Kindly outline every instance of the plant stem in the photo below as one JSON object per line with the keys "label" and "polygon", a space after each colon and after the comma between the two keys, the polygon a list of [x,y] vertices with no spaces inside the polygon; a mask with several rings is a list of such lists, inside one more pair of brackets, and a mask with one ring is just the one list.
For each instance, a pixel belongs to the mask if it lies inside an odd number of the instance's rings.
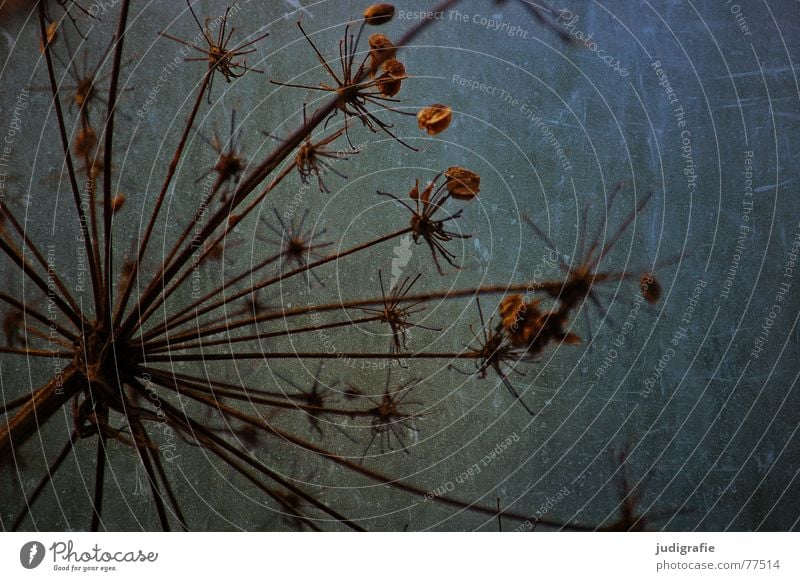
{"label": "plant stem", "polygon": [[170,319],[158,327],[144,335],[143,341],[153,338],[170,329],[180,326],[189,321],[193,321],[203,315],[226,305],[231,302],[252,294],[262,289],[331,262],[335,261],[410,232],[412,228],[408,227],[353,247],[345,251],[333,254],[311,263],[306,264],[288,272],[280,274],[253,285],[229,297],[225,297],[205,307],[176,320]]}
{"label": "plant stem", "polygon": [[112,228],[112,168],[114,125],[118,92],[119,75],[122,67],[122,56],[124,40],[129,10],[130,0],[123,0],[115,36],[115,45],[107,108],[107,118],[105,130],[103,175],[104,225],[104,263],[105,277],[103,311],[99,317],[109,332],[112,322],[110,316],[113,305],[112,264],[113,233]]}
{"label": "plant stem", "polygon": [[86,216],[84,212],[69,144],[66,127],[51,55],[51,44],[48,40],[46,25],[45,2],[41,0],[39,4],[39,22],[50,84],[63,149],[73,196],[73,200],[79,219],[79,226],[84,243],[91,274],[95,308],[96,313],[101,307],[101,290],[102,278],[92,244],[92,238],[89,233]]}
{"label": "plant stem", "polygon": [[[118,328],[126,309],[131,293],[138,278],[141,263],[144,259],[146,250],[168,190],[174,176],[196,117],[203,100],[204,95],[213,71],[209,70],[203,76],[196,99],[177,147],[169,164],[167,172],[138,251],[137,257],[133,264],[132,270],[127,280],[119,301],[114,318],[114,329]],[[135,308],[133,314],[140,312],[140,308]],[[159,285],[162,279],[158,279]]]}
{"label": "plant stem", "polygon": [[382,316],[377,315],[355,319],[351,319],[323,324],[254,334],[238,337],[223,338],[211,341],[194,343],[187,345],[177,345],[170,343],[159,345],[152,349],[150,344],[144,344],[147,355],[168,351],[194,349],[201,349],[214,346],[254,341],[258,341],[285,336],[292,336],[303,333],[316,332],[329,329],[361,325],[366,323],[380,321]]}
{"label": "plant stem", "polygon": [[[147,343],[153,348],[211,335],[253,325],[258,323],[321,312],[337,310],[358,309],[366,307],[379,306],[384,304],[385,298],[374,298],[318,305],[312,305],[274,312],[269,312],[244,319],[217,324],[169,336],[160,341]],[[475,297],[486,294],[500,294],[535,291],[544,288],[548,283],[536,284],[531,283],[512,285],[489,285],[482,287],[452,291],[442,291],[430,293],[422,293],[414,295],[409,294],[397,299],[398,304],[422,302],[439,299],[446,300],[469,297]],[[190,318],[179,323],[182,324],[195,318]],[[171,329],[173,325],[168,325],[167,330]],[[152,334],[158,335],[155,328]]]}

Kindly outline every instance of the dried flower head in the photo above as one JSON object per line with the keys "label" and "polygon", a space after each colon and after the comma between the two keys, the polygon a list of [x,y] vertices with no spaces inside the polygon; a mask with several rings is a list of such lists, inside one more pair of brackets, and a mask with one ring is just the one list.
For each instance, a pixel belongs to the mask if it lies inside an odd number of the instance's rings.
{"label": "dried flower head", "polygon": [[369,37],[368,42],[370,49],[370,57],[372,69],[377,71],[383,63],[395,57],[397,49],[387,36],[376,32]]}
{"label": "dried flower head", "polygon": [[456,239],[469,239],[470,235],[447,230],[445,224],[460,217],[463,211],[461,209],[443,218],[436,217],[444,212],[443,205],[449,198],[470,199],[463,196],[455,196],[448,190],[449,178],[439,184],[439,178],[444,174],[440,173],[420,192],[418,179],[409,193],[409,197],[416,203],[414,207],[390,193],[378,191],[379,195],[383,195],[394,199],[412,213],[410,225],[413,239],[416,244],[424,240],[431,250],[434,263],[439,273],[445,275],[438,260],[437,254],[453,267],[460,268],[454,261],[455,257],[443,244]]}
{"label": "dried flower head", "polygon": [[393,97],[399,93],[403,80],[407,78],[405,67],[401,62],[395,59],[392,59],[385,62],[382,67],[385,73],[376,80],[376,85],[381,95],[385,97]]}
{"label": "dried flower head", "polygon": [[420,129],[426,130],[429,135],[438,135],[448,128],[452,120],[452,109],[446,105],[437,103],[420,110],[417,115],[418,122]]}
{"label": "dried flower head", "polygon": [[[267,37],[269,33],[262,34],[251,40],[244,42],[233,48],[228,47],[235,28],[227,32],[227,26],[232,6],[227,8],[224,15],[217,20],[207,18],[203,27],[195,13],[191,3],[187,0],[187,6],[207,46],[206,49],[191,42],[177,38],[165,32],[158,34],[193,49],[205,56],[199,57],[184,58],[185,61],[207,62],[209,71],[207,97],[209,102],[215,73],[219,72],[228,84],[249,72],[263,73],[264,71],[247,66],[247,56],[257,51],[255,44]],[[217,36],[213,37],[212,22],[219,22]]]}
{"label": "dried flower head", "polygon": [[[377,78],[370,78],[376,71],[367,65],[371,51],[366,54],[357,66],[358,46],[361,35],[350,34],[349,24],[345,28],[345,33],[339,45],[341,72],[337,74],[298,22],[298,26],[321,64],[333,81],[333,85],[324,83],[313,85],[279,82],[272,79],[273,84],[309,90],[328,92],[337,96],[335,109],[329,115],[328,120],[341,112],[345,115],[345,129],[349,126],[350,119],[357,118],[373,132],[383,131],[410,150],[417,150],[398,138],[392,131],[393,125],[376,116],[375,112],[368,109],[368,105],[375,105],[382,109],[403,115],[413,115],[413,113],[399,110],[387,104],[398,102],[392,97],[399,92],[402,82],[406,77],[404,66],[393,58],[382,63],[383,74]],[[347,129],[344,130],[349,144],[354,148]]]}
{"label": "dried flower head", "polygon": [[381,25],[391,21],[395,14],[395,8],[392,4],[386,3],[377,3],[369,6],[364,12],[364,19],[367,24],[374,25]]}
{"label": "dried flower head", "polygon": [[447,181],[447,188],[450,194],[453,198],[467,201],[472,199],[477,196],[480,190],[480,176],[472,171],[459,167],[455,166],[448,168],[445,174]]}

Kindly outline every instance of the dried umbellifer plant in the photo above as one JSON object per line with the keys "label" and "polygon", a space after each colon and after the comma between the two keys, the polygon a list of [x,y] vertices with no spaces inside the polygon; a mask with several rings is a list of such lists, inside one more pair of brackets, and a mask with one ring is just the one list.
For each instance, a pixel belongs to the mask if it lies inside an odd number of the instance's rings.
{"label": "dried umbellifer plant", "polygon": [[[417,176],[408,176],[409,199],[385,193],[410,212],[409,222],[348,248],[331,245],[306,226],[306,212],[292,217],[276,209],[277,226],[255,212],[297,170],[303,183],[315,177],[321,191],[328,192],[320,174],[327,170],[344,177],[332,164],[347,161],[328,147],[339,137],[360,130],[385,133],[402,144],[388,118],[397,114],[398,93],[413,79],[399,59],[401,48],[435,21],[423,18],[395,43],[382,34],[373,34],[362,52],[362,31],[391,21],[395,11],[390,4],[374,4],[344,30],[336,72],[301,26],[300,30],[330,79],[318,86],[294,85],[327,95],[320,106],[302,107],[304,121],[260,161],[245,161],[237,140],[250,122],[231,115],[230,141],[224,143],[217,132],[209,142],[217,159],[200,178],[183,187],[176,178],[202,114],[203,103],[215,97],[212,80],[220,76],[233,88],[240,77],[256,71],[258,45],[268,36],[260,32],[234,43],[233,8],[203,22],[189,1],[186,13],[196,27],[199,41],[160,33],[197,53],[185,60],[206,62],[205,71],[184,65],[178,74],[201,77],[167,165],[157,177],[160,183],[129,257],[115,262],[113,245],[129,246],[118,232],[129,207],[119,189],[116,118],[124,108],[121,79],[132,1],[120,0],[109,51],[110,73],[90,68],[78,100],[58,84],[66,66],[58,64],[73,56],[63,27],[53,28],[47,2],[38,3],[38,24],[64,174],[72,205],[58,227],[76,231],[92,300],[78,300],[74,280],[59,269],[26,228],[7,199],[3,201],[0,246],[26,292],[0,292],[5,307],[3,367],[49,361],[62,363],[41,386],[3,383],[0,413],[0,461],[21,487],[13,496],[20,510],[2,528],[39,528],[42,516],[41,496],[93,446],[85,525],[93,530],[108,528],[109,465],[120,450],[130,451],[162,529],[201,529],[205,520],[187,509],[186,491],[165,464],[170,458],[157,439],[167,433],[261,494],[266,506],[294,529],[370,528],[356,504],[334,502],[280,469],[279,452],[289,446],[301,474],[312,472],[317,464],[338,470],[344,483],[355,478],[420,502],[427,497],[440,506],[508,521],[528,521],[525,509],[503,509],[455,494],[436,494],[381,469],[380,460],[394,449],[413,455],[413,443],[430,411],[426,387],[418,377],[404,381],[389,374],[397,362],[433,361],[474,363],[476,376],[496,375],[513,397],[510,405],[537,414],[509,373],[520,364],[532,363],[552,343],[579,343],[569,325],[585,298],[600,304],[593,283],[629,278],[633,273],[603,274],[597,268],[618,238],[599,248],[596,238],[579,267],[568,269],[563,280],[416,292],[417,275],[386,286],[380,273],[378,286],[353,299],[319,302],[314,295],[325,287],[310,283],[323,266],[342,264],[386,242],[407,236],[429,248],[431,263],[440,274],[461,268],[450,242],[470,236],[452,225],[480,192],[480,175],[453,165],[422,187]],[[479,308],[481,327],[462,350],[439,352],[412,349],[409,332],[438,332],[438,327],[419,320],[433,302],[477,299],[489,295],[503,295],[498,323]],[[363,327],[388,329],[391,339],[374,343],[372,351],[306,351],[294,339]],[[254,218],[264,243],[249,265],[220,273],[219,265],[248,217]],[[323,381],[325,361],[333,359],[384,363],[385,376],[373,386],[356,385],[346,376]],[[292,373],[247,379],[230,375],[227,363],[283,361]],[[454,112],[439,102],[416,113],[419,128],[432,136],[447,130]],[[174,189],[184,187],[184,198],[199,201],[186,224],[174,224],[163,212]],[[288,280],[307,279],[308,301],[290,303],[269,293]],[[37,479],[22,476],[37,444],[47,462]],[[184,291],[197,271],[211,272],[211,288],[189,295]],[[658,300],[658,284],[650,271],[641,278],[648,302]],[[582,524],[536,518],[537,528],[593,528]],[[71,19],[81,20],[81,4],[58,3]],[[309,362],[318,369],[309,388],[299,378]],[[158,259],[156,238],[162,230],[173,233]],[[343,126],[326,134],[326,124],[339,113]],[[446,0],[435,11],[452,9],[458,0]],[[531,303],[520,298],[526,291],[540,297]],[[69,432],[57,442],[66,418]]]}

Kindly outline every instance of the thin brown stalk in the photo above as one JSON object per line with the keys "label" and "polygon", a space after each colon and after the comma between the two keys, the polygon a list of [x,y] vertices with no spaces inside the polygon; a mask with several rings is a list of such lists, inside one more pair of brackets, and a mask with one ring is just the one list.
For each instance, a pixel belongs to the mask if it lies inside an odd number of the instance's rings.
{"label": "thin brown stalk", "polygon": [[31,240],[11,210],[4,204],[0,206],[0,211],[11,223],[24,243],[24,247],[29,248],[40,265],[48,274],[51,278],[63,297],[75,313],[82,315],[80,308],[63,282],[56,269],[49,265],[39,249]]}
{"label": "thin brown stalk", "polygon": [[[232,229],[245,217],[250,214],[252,210],[259,206],[263,200],[294,168],[296,164],[292,163],[286,168],[237,216],[236,220],[229,220],[223,232],[207,246],[197,263],[202,265],[210,253],[222,242],[226,240]],[[281,257],[282,252],[264,260],[256,266],[238,275],[229,281],[223,281],[223,284],[179,311],[170,317],[180,317],[214,296],[224,293],[225,287],[234,285],[247,276],[259,271]],[[161,305],[173,294],[192,272],[191,268],[185,270],[183,274],[152,304],[140,318],[142,322],[147,321],[157,309]],[[169,257],[171,257],[180,249],[176,243]]]}
{"label": "thin brown stalk", "polygon": [[[326,450],[292,434],[276,428],[262,420],[254,418],[235,408],[218,403],[208,404],[217,407],[228,416],[259,428],[270,434],[299,447],[307,450],[321,457],[362,475],[370,479],[417,496],[421,501],[430,496],[429,491],[379,473]],[[443,495],[432,497],[435,502],[488,515],[494,517],[501,515],[505,518],[520,521],[534,520],[541,525],[562,529],[581,530],[591,530],[590,528],[577,525],[572,525],[550,520],[535,519],[531,516],[505,510],[498,512],[495,508],[467,502]]]}
{"label": "thin brown stalk", "polygon": [[[173,420],[184,426],[184,430],[213,451],[218,447],[226,451],[252,467],[278,484],[330,516],[354,530],[363,531],[363,529],[333,509],[322,503],[280,476],[261,462],[253,458],[250,454],[238,449],[186,414],[178,410],[168,402],[162,401],[163,409]],[[244,469],[230,459],[220,456],[229,465],[246,477],[257,486],[266,492],[267,488]],[[203,403],[214,408],[220,409],[214,402],[203,397]],[[160,384],[164,387],[170,389],[169,385]],[[215,446],[208,446],[211,442]],[[173,385],[172,389],[176,389]]]}
{"label": "thin brown stalk", "polygon": [[284,359],[288,360],[295,359],[387,359],[475,359],[480,358],[480,354],[469,352],[458,353],[454,352],[383,353],[367,352],[232,352],[230,353],[174,354],[162,355],[154,355],[147,358],[149,363],[185,362],[192,361],[234,361]]}
{"label": "thin brown stalk", "polygon": [[158,353],[167,351],[171,352],[175,350],[201,349],[221,345],[231,345],[237,343],[265,340],[285,336],[292,336],[304,333],[315,332],[337,328],[355,326],[382,320],[382,316],[371,316],[357,319],[351,319],[323,324],[279,330],[281,331],[266,332],[236,337],[223,338],[204,342],[193,343],[185,345],[169,343],[152,347],[148,344],[144,345],[147,356]]}
{"label": "thin brown stalk", "polygon": [[187,322],[192,321],[207,313],[222,307],[231,302],[252,294],[260,290],[281,282],[290,278],[310,271],[315,268],[367,249],[376,245],[411,232],[411,228],[409,227],[385,235],[371,241],[360,244],[345,251],[332,254],[310,263],[305,264],[290,271],[269,278],[234,294],[230,297],[225,297],[201,309],[198,309],[193,313],[177,320],[170,319],[144,336],[143,341],[157,336],[166,330],[180,326]]}
{"label": "thin brown stalk", "polygon": [[[168,167],[166,176],[160,190],[139,248],[136,260],[133,263],[131,272],[127,279],[119,300],[114,317],[114,329],[118,328],[123,317],[132,291],[138,279],[140,269],[159,214],[170,185],[175,174],[196,117],[203,101],[203,97],[210,81],[213,70],[209,70],[204,75],[200,84],[197,96],[178,144]],[[137,306],[133,313],[141,313],[141,308]]]}
{"label": "thin brown stalk", "polygon": [[56,322],[50,319],[40,312],[23,303],[17,299],[5,293],[0,293],[0,301],[5,302],[26,315],[29,315],[44,325],[55,330],[64,337],[70,341],[77,341],[77,336],[67,330]]}
{"label": "thin brown stalk", "polygon": [[[382,297],[372,299],[362,299],[346,302],[339,302],[320,305],[313,305],[278,311],[271,311],[260,315],[199,328],[174,335],[158,342],[149,342],[149,346],[161,346],[204,337],[269,321],[305,315],[312,313],[338,310],[359,309],[367,307],[381,306],[385,303]],[[423,302],[439,299],[447,299],[470,298],[488,294],[504,294],[508,293],[534,291],[543,289],[546,284],[534,284],[530,283],[513,285],[489,285],[482,287],[452,291],[444,291],[429,293],[422,293],[414,295],[408,294],[398,300],[398,304]]]}
{"label": "thin brown stalk", "polygon": [[101,432],[97,439],[95,482],[94,494],[92,504],[92,513],[91,526],[90,530],[97,533],[102,522],[102,510],[104,494],[104,484],[105,470],[107,458],[106,441],[105,437]]}
{"label": "thin brown stalk", "polygon": [[51,293],[46,281],[39,276],[35,271],[34,267],[25,259],[21,250],[9,242],[2,236],[0,236],[0,249],[17,265],[21,272],[29,278],[44,294],[50,298],[53,302],[70,320],[80,330],[83,321],[80,315],[74,311],[64,299],[57,294]]}
{"label": "thin brown stalk", "polygon": [[112,254],[113,242],[112,219],[113,214],[112,201],[112,159],[115,115],[117,102],[119,77],[122,66],[122,55],[130,2],[129,0],[123,0],[121,7],[117,28],[114,38],[115,45],[107,108],[107,117],[105,131],[103,176],[104,226],[104,263],[105,277],[103,311],[99,318],[108,327],[111,323],[110,316],[113,303],[112,268]]}
{"label": "thin brown stalk", "polygon": [[44,424],[72,398],[83,386],[83,378],[73,365],[69,365],[59,376],[52,377],[46,384],[36,390],[31,398],[8,420],[4,426],[0,426],[0,457],[5,458],[14,456],[13,450],[18,448],[40,430]]}
{"label": "thin brown stalk", "polygon": [[258,391],[242,388],[232,390],[224,388],[209,387],[197,382],[192,382],[175,376],[169,372],[151,368],[139,367],[144,371],[154,376],[158,376],[164,381],[170,381],[183,389],[211,396],[215,398],[223,398],[282,409],[300,411],[306,414],[315,415],[326,415],[352,418],[357,417],[374,417],[372,410],[348,409],[314,406],[288,400],[289,396],[281,393],[284,399],[278,399],[260,396],[254,392]]}
{"label": "thin brown stalk", "polygon": [[51,52],[52,43],[47,41],[45,2],[39,1],[39,18],[40,30],[53,100],[53,104],[56,111],[59,132],[65,157],[64,161],[67,167],[70,184],[72,190],[74,205],[79,218],[79,226],[83,238],[91,275],[95,308],[96,312],[100,308],[102,295],[101,291],[102,277],[99,269],[98,258],[94,251],[91,237],[88,230],[87,219],[82,207],[81,195],[77,180],[71,152],[53,64]]}

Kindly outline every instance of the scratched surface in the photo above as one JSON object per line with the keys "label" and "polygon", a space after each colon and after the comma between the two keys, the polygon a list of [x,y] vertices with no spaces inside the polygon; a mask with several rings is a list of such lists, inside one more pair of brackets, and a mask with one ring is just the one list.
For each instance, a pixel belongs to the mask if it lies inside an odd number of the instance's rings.
{"label": "scratched surface", "polygon": [[[800,69],[800,18],[796,1],[572,2],[551,16],[575,42],[564,44],[518,3],[466,1],[445,14],[400,55],[412,79],[405,81],[398,108],[412,112],[435,101],[452,105],[455,119],[446,133],[427,139],[412,117],[392,116],[397,134],[421,153],[358,127],[351,139],[364,151],[335,165],[349,180],[329,174],[330,194],[302,187],[296,175],[267,201],[259,214],[310,207],[310,224],[338,249],[405,225],[408,212],[375,195],[378,189],[404,197],[415,181],[457,164],[482,175],[480,199],[468,206],[456,226],[473,238],[451,243],[464,268],[438,276],[426,248],[404,239],[319,271],[324,289],[288,283],[263,298],[272,305],[319,303],[379,293],[377,270],[396,279],[421,272],[420,291],[559,278],[558,260],[576,267],[593,240],[606,247],[599,271],[636,274],[597,286],[597,303],[588,300],[572,323],[581,345],[552,347],[511,379],[535,417],[529,416],[492,374],[483,380],[431,363],[392,372],[392,381],[424,377],[424,415],[405,455],[400,449],[365,463],[435,491],[583,526],[610,526],[619,519],[627,493],[652,530],[797,530],[800,511],[798,408],[800,273],[794,263],[800,243]],[[231,17],[240,35],[271,32],[247,63],[265,71],[214,86],[213,103],[201,112],[201,132],[227,137],[232,109],[243,124],[242,143],[249,160],[262,159],[274,144],[262,132],[284,135],[302,122],[302,102],[317,106],[321,93],[270,85],[269,79],[316,85],[327,79],[294,22],[299,18],[328,58],[334,58],[345,22],[361,12],[365,2],[244,2]],[[197,34],[193,21],[163,3],[142,9],[135,1],[120,132],[116,163],[129,204],[119,219],[118,260],[129,250],[143,211],[149,208],[205,63],[184,63],[164,74],[181,47],[156,35],[165,28],[183,39]],[[58,181],[61,160],[34,23],[7,19],[0,29],[0,136],[19,123],[4,173],[32,235],[56,247],[57,262],[73,286],[83,277],[75,262],[76,242],[59,225],[72,217],[67,185]],[[312,486],[316,497],[380,530],[497,530],[497,521],[382,489],[278,442],[269,444],[269,463],[284,474]],[[178,440],[170,469],[198,528],[268,530],[291,527],[260,500],[258,491],[188,444]],[[42,497],[35,526],[50,529],[85,529],[93,471],[92,446],[80,451]],[[140,467],[113,441],[106,520],[112,530],[157,527]],[[0,513],[4,527],[21,506],[20,486],[28,492],[69,429],[69,414],[56,417],[29,450],[24,468],[4,465]],[[443,331],[414,330],[411,349],[458,350],[472,339],[467,325],[479,326],[475,301],[452,301],[426,310],[424,322]],[[193,186],[213,160],[206,142],[194,137],[166,212],[177,223],[191,212]],[[248,362],[225,371],[233,380],[275,382],[276,371],[308,386],[318,364]],[[354,384],[374,395],[381,394],[387,372],[334,360],[322,369],[325,383]],[[225,257],[226,273],[266,251],[258,222],[244,226]],[[3,392],[10,398],[47,377],[42,366],[3,358]],[[359,457],[369,437],[362,432],[354,444],[329,427],[321,439],[305,422],[281,416],[273,419],[339,452]],[[388,346],[388,336],[348,329],[331,337],[345,351]],[[395,39],[433,3],[408,0],[383,32]],[[638,274],[652,271],[661,285],[661,299],[651,306],[638,294]],[[225,4],[203,0],[194,5],[203,16],[221,13]],[[319,337],[297,338],[293,349],[321,350]],[[635,207],[653,194],[619,239],[615,234]],[[531,230],[527,218],[549,234],[555,253]],[[4,262],[7,287],[19,292],[18,275]],[[86,42],[99,57],[106,42],[92,32]],[[481,301],[487,317],[497,307],[497,296]],[[619,182],[626,182],[610,209],[607,204]],[[94,25],[107,36],[113,17]],[[174,300],[188,301],[189,289]]]}

